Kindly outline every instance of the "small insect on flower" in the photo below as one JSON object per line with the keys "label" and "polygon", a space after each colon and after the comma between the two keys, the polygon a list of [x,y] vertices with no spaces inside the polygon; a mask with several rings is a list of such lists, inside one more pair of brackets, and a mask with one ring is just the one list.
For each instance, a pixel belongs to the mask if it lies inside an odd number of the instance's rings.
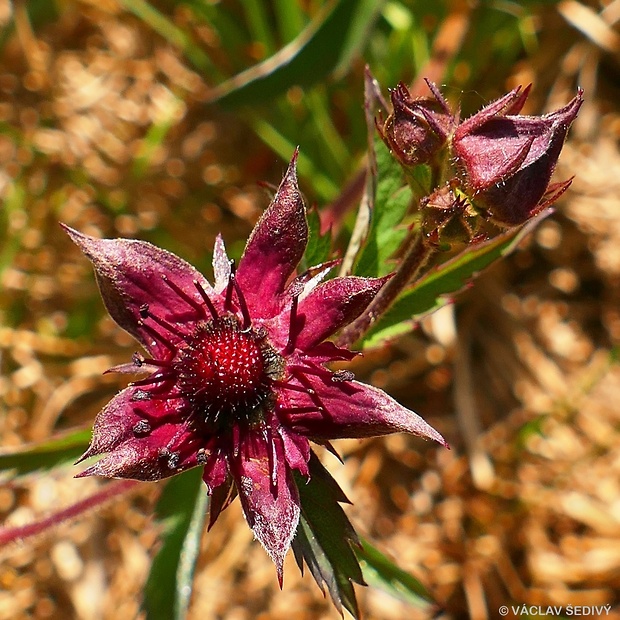
{"label": "small insect on flower", "polygon": [[311,441],[326,445],[332,439],[376,436],[405,431],[446,444],[443,438],[417,414],[401,406],[381,390],[355,381],[350,372],[329,370],[329,362],[350,360],[357,354],[326,340],[357,317],[389,278],[340,277],[324,281],[332,265],[326,263],[297,276],[295,272],[309,238],[304,205],[297,185],[295,153],[277,193],[251,234],[237,269],[227,256],[221,236],[216,239],[213,261],[214,284],[177,256],[143,241],[120,239],[96,239],[63,227],[92,262],[103,299],[112,318],[142,344],[147,355],[135,354],[131,363],[115,367],[111,371],[147,373],[113,398],[96,417],[91,445],[80,460],[97,455],[106,455],[77,476],[94,475],[142,480],[159,480],[197,466],[203,467],[203,479],[211,496],[210,526],[237,493],[249,526],[274,561],[281,584],[283,561],[296,532],[300,516],[300,499],[293,472],[310,477]]}

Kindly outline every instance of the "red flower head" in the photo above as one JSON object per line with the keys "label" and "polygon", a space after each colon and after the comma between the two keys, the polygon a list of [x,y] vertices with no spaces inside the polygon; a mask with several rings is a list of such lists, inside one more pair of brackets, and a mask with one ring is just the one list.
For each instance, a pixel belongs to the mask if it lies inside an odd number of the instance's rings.
{"label": "red flower head", "polygon": [[72,239],[92,261],[105,305],[116,322],[140,341],[148,356],[134,355],[133,362],[112,370],[148,373],[115,396],[96,417],[91,445],[81,460],[105,453],[104,457],[80,474],[155,481],[197,466],[204,467],[203,479],[211,496],[211,525],[236,492],[248,523],[273,560],[281,581],[283,560],[295,534],[300,514],[300,500],[292,470],[309,477],[310,440],[324,444],[335,438],[377,436],[404,430],[446,444],[442,437],[419,416],[401,406],[380,390],[354,381],[350,372],[328,370],[326,363],[351,359],[356,355],[325,340],[359,315],[377,293],[387,278],[342,277],[322,282],[330,266],[320,266],[295,277],[294,272],[304,252],[308,233],[303,202],[296,183],[295,155],[273,200],[252,232],[236,271],[219,236],[214,247],[214,286],[179,257],[140,240],[99,240],[66,228]]}
{"label": "red flower head", "polygon": [[493,220],[500,224],[511,226],[522,224],[558,198],[570,186],[570,180],[550,185],[550,180],[568,131],[583,102],[581,90],[566,106],[552,113],[541,116],[527,116],[518,114],[525,103],[529,91],[529,87],[522,90],[517,88],[487,106],[460,124],[454,134],[451,145],[464,187],[476,205],[484,209]]}

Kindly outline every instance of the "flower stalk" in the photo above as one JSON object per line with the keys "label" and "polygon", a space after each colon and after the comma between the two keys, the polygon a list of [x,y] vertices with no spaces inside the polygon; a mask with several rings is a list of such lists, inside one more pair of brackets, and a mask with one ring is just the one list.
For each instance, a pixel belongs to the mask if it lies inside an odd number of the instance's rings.
{"label": "flower stalk", "polygon": [[109,501],[127,493],[138,486],[138,482],[131,480],[123,480],[110,483],[94,494],[51,515],[40,520],[21,526],[0,528],[0,549],[8,544],[47,532],[48,530],[65,522],[73,520],[90,510],[98,508]]}
{"label": "flower stalk", "polygon": [[344,347],[350,347],[362,337],[385,311],[389,308],[407,284],[416,279],[430,259],[438,251],[438,246],[429,236],[425,236],[420,230],[413,234],[408,247],[398,268],[394,274],[382,287],[363,313],[354,321],[342,330],[336,341],[337,346]]}

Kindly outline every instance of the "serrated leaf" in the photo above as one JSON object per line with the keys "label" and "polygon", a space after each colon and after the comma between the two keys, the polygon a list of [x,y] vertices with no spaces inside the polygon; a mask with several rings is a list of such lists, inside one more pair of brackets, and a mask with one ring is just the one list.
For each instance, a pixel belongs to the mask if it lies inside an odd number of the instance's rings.
{"label": "serrated leaf", "polygon": [[356,549],[356,554],[360,562],[365,580],[371,586],[389,594],[400,600],[411,605],[428,611],[436,605],[431,596],[423,585],[411,574],[403,570],[366,540],[362,540],[362,546]]}
{"label": "serrated leaf", "polygon": [[297,475],[301,507],[300,523],[292,545],[296,560],[302,570],[304,560],[321,591],[326,585],[336,609],[341,613],[343,605],[355,618],[359,618],[359,611],[355,594],[353,583],[365,585],[359,563],[353,550],[354,546],[359,545],[359,540],[352,526],[338,502],[348,502],[346,497],[316,456],[312,454],[309,464],[311,476],[308,481]]}
{"label": "serrated leaf", "polygon": [[408,232],[406,228],[400,225],[406,213],[412,198],[412,193],[409,187],[405,184],[402,169],[381,140],[377,139],[375,143],[375,147],[377,166],[377,186],[373,209],[371,215],[371,222],[368,233],[360,251],[353,271],[355,275],[371,277],[377,277],[388,274],[390,270],[388,260],[402,244]]}
{"label": "serrated leaf", "polygon": [[90,430],[81,429],[61,433],[45,441],[26,445],[15,448],[7,448],[0,450],[0,471],[10,471],[12,475],[19,476],[42,470],[48,470],[61,465],[74,462],[79,456],[85,452],[89,444],[92,434]]}
{"label": "serrated leaf", "polygon": [[247,104],[251,105],[270,100],[285,92],[293,85],[308,86],[320,81],[333,72],[342,72],[367,42],[367,35],[383,4],[381,0],[341,0],[326,4],[309,25],[291,42],[268,59],[228,80],[212,90],[209,102],[230,106]]}
{"label": "serrated leaf", "polygon": [[148,620],[184,620],[187,616],[192,589],[194,571],[207,512],[208,496],[201,480],[202,472],[201,468],[195,468],[172,478],[168,481],[158,501],[155,511],[156,519],[163,527],[161,538],[161,547],[154,558],[144,590],[144,599],[142,605]]}
{"label": "serrated leaf", "polygon": [[511,252],[528,233],[543,219],[548,215],[549,211],[542,214],[520,229],[507,231],[490,240],[468,247],[455,257],[436,267],[401,294],[392,306],[377,322],[362,340],[364,348],[376,347],[386,340],[396,337],[411,330],[412,325],[428,314],[451,302],[451,297],[463,289],[472,278],[495,261]]}

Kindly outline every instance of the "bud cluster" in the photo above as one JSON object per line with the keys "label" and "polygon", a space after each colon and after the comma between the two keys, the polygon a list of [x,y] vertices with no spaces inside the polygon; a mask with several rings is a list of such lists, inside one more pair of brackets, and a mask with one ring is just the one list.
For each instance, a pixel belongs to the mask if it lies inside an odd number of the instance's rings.
{"label": "bud cluster", "polygon": [[566,135],[583,102],[582,90],[563,108],[542,116],[520,115],[531,87],[514,89],[461,122],[458,110],[453,112],[435,84],[426,81],[432,96],[413,98],[404,84],[400,83],[391,93],[393,111],[379,129],[382,138],[400,164],[412,176],[417,166],[424,165],[430,167],[435,189],[429,196],[420,199],[422,230],[428,235],[471,240],[484,221],[490,221],[503,228],[521,225],[535,216],[557,199],[570,185],[571,179],[557,183],[550,183]]}

